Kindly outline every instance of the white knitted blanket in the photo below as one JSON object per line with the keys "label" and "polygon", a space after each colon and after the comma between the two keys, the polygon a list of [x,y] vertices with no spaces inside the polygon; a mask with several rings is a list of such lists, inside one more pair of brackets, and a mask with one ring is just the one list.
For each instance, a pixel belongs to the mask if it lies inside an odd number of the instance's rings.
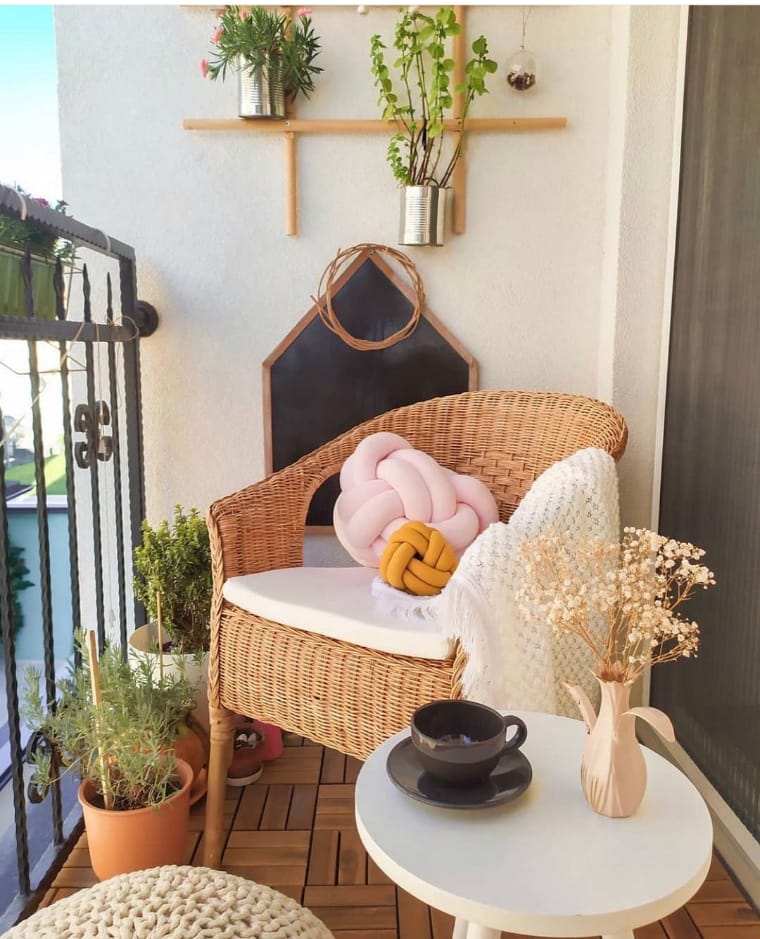
{"label": "white knitted blanket", "polygon": [[544,711],[578,717],[576,709],[561,681],[583,685],[593,702],[599,694],[589,669],[595,664],[590,650],[575,636],[555,636],[546,625],[520,612],[515,601],[520,565],[519,548],[526,540],[558,532],[571,546],[590,538],[616,541],[619,537],[618,483],[614,459],[602,449],[586,448],[551,466],[533,483],[508,523],[494,523],[467,549],[447,586],[436,598],[413,598],[376,579],[372,589],[379,607],[401,616],[434,619],[452,637],[461,642],[469,658],[462,680],[465,697],[499,708]]}

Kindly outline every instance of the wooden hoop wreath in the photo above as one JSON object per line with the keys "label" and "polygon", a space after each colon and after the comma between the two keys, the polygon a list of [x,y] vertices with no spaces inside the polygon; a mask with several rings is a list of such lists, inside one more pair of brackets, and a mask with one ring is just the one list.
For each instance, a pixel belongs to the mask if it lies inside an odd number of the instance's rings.
{"label": "wooden hoop wreath", "polygon": [[[407,255],[391,247],[379,244],[363,243],[340,251],[325,269],[320,279],[317,295],[325,301],[312,296],[320,317],[325,326],[352,348],[361,351],[378,350],[388,348],[402,341],[412,335],[418,325],[425,302],[424,286],[415,265]],[[382,340],[367,340],[356,337],[349,333],[339,321],[332,304],[332,293],[335,282],[339,279],[341,272],[351,261],[354,257],[364,252],[371,253],[375,251],[385,254],[395,261],[403,268],[410,280],[415,294],[415,304],[410,319],[401,329]]]}

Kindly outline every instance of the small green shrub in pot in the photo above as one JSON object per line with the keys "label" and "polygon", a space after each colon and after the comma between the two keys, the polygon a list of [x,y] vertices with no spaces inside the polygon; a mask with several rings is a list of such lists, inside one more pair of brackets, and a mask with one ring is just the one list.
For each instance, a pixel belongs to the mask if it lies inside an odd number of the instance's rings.
{"label": "small green shrub in pot", "polygon": [[133,558],[135,595],[145,606],[152,622],[157,619],[157,594],[161,594],[162,623],[171,641],[171,652],[178,654],[200,653],[208,649],[210,639],[209,626],[212,591],[211,559],[208,530],[205,521],[194,507],[186,513],[180,505],[175,505],[173,523],[163,520],[154,530],[145,519],[142,523],[142,544],[135,548]]}

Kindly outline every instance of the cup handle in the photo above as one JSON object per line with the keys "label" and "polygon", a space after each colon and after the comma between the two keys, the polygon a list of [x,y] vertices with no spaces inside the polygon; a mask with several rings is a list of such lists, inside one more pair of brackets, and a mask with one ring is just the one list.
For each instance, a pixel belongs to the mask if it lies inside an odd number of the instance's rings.
{"label": "cup handle", "polygon": [[503,718],[505,733],[511,725],[517,728],[516,733],[505,744],[502,750],[502,754],[521,747],[527,737],[527,727],[523,720],[514,715],[510,715]]}

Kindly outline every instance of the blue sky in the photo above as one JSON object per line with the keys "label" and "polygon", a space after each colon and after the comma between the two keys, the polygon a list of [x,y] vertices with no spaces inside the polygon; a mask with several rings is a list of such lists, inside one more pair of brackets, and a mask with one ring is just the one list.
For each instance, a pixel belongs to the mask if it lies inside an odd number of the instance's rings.
{"label": "blue sky", "polygon": [[53,202],[62,196],[60,173],[56,64],[53,10],[51,6],[7,6],[0,4],[0,182],[11,185],[17,183],[36,196],[43,196]]}

